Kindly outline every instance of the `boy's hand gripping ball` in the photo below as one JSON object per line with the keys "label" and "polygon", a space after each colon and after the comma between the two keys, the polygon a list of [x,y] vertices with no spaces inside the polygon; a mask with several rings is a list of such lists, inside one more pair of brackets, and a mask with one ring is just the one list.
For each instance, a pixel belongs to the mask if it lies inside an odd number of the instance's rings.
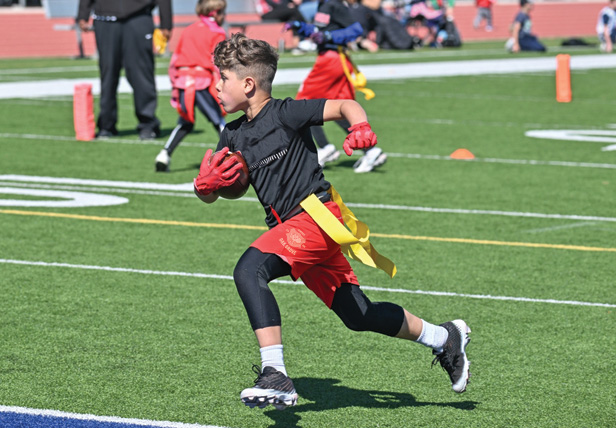
{"label": "boy's hand gripping ball", "polygon": [[237,199],[245,194],[249,185],[249,177],[247,165],[240,153],[230,153],[226,147],[212,155],[212,149],[207,150],[201,165],[199,175],[194,181],[194,189],[198,196],[205,196],[216,191],[218,195],[228,199]]}
{"label": "boy's hand gripping ball", "polygon": [[249,170],[246,162],[240,152],[231,152],[226,155],[225,160],[233,159],[242,166],[238,171],[239,175],[232,184],[222,187],[217,191],[218,195],[226,199],[239,199],[246,193],[250,185]]}

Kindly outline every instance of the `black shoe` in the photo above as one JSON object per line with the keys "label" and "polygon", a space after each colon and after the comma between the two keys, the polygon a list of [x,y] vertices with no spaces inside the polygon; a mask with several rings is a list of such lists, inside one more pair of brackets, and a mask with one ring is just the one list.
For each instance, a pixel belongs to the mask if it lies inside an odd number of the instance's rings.
{"label": "black shoe", "polygon": [[468,334],[472,331],[463,320],[455,320],[440,325],[448,330],[448,337],[441,353],[433,352],[436,356],[431,365],[435,365],[438,361],[442,367],[449,375],[452,385],[454,391],[460,393],[464,392],[470,377],[470,373],[469,369],[470,363],[466,356],[465,349],[470,341]]}
{"label": "black shoe", "polygon": [[169,155],[166,149],[162,149],[155,159],[155,168],[157,172],[168,172],[169,170],[170,160],[171,160]]}
{"label": "black shoe", "polygon": [[263,408],[271,403],[277,410],[282,410],[289,406],[296,405],[298,396],[295,390],[292,380],[281,372],[269,366],[263,368],[262,373],[257,365],[253,365],[253,370],[258,376],[254,382],[256,386],[244,389],[240,396],[243,403],[251,408],[257,407]]}
{"label": "black shoe", "polygon": [[106,129],[102,129],[97,133],[96,133],[95,137],[99,139],[105,139],[117,136],[119,132],[115,129],[108,130]]}
{"label": "black shoe", "polygon": [[150,140],[155,139],[160,137],[161,133],[160,134],[160,129],[156,128],[152,129],[143,129],[139,131],[139,136],[140,140]]}

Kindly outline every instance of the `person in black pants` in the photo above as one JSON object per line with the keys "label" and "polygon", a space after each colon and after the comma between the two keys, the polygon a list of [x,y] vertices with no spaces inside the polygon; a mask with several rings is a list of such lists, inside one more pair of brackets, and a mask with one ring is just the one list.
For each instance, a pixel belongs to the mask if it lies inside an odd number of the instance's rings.
{"label": "person in black pants", "polygon": [[160,122],[156,116],[157,96],[154,73],[154,56],[152,42],[154,27],[152,9],[158,5],[161,31],[166,40],[170,39],[172,27],[172,11],[171,0],[80,0],[78,9],[77,22],[82,31],[90,31],[89,20],[90,14],[93,10],[93,24],[99,57],[99,67],[101,80],[100,109],[97,123],[98,129],[97,138],[108,138],[118,134],[116,124],[118,119],[117,92],[121,69],[125,68],[126,78],[133,89],[135,113],[139,122],[137,129],[141,140],[160,137]]}

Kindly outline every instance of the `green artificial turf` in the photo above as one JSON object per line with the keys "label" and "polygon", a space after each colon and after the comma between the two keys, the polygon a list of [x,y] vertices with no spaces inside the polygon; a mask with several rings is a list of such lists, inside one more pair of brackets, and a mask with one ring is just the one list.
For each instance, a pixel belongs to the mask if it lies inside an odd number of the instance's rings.
{"label": "green artificial turf", "polygon": [[[383,167],[370,174],[354,174],[352,166],[358,155],[328,165],[324,172],[359,218],[370,224],[375,248],[396,262],[399,274],[391,281],[384,273],[351,262],[372,301],[393,301],[434,324],[463,317],[471,328],[471,381],[465,394],[455,395],[445,372],[431,365],[430,349],[375,334],[350,332],[303,284],[271,284],[282,311],[286,365],[300,396],[297,406],[284,411],[249,409],[239,401],[239,392],[253,382],[252,363],[260,363],[257,344],[231,277],[236,260],[263,229],[264,214],[251,189],[244,199],[205,205],[187,191],[157,191],[71,184],[0,180],[0,199],[52,200],[56,198],[5,194],[3,188],[73,190],[128,198],[128,204],[74,208],[0,206],[0,405],[231,427],[611,427],[616,419],[616,398],[613,380],[616,319],[616,202],[616,151],[601,150],[609,144],[531,138],[524,135],[530,130],[613,130],[615,70],[572,71],[573,103],[556,103],[554,73],[528,73],[368,82],[378,96],[368,102],[359,98],[389,159]],[[169,93],[160,92],[158,112],[164,133],[156,142],[139,142],[130,94],[120,94],[120,137],[104,141],[74,141],[71,97],[0,100],[0,175],[11,175],[166,184],[191,183],[206,149],[215,147],[217,136],[203,117],[198,115],[196,129],[174,153],[170,174],[154,173],[154,160],[178,118],[168,103]],[[0,60],[1,82],[97,76],[96,63],[89,60]],[[424,50],[376,61],[363,52],[355,57],[362,64],[421,60],[507,58],[511,55],[492,53],[502,45],[483,43],[449,51]],[[474,161],[446,160],[458,148],[467,148],[477,157]],[[333,124],[325,124],[328,135],[340,148],[345,134]],[[274,87],[275,97],[295,96],[297,85]],[[295,59],[284,55],[280,68],[293,66]],[[164,74],[164,58],[156,70]]]}

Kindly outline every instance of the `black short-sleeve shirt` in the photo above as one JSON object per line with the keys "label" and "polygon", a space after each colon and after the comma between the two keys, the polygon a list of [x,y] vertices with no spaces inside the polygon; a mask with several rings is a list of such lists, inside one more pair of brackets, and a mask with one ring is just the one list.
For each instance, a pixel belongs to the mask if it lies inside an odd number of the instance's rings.
{"label": "black short-sleeve shirt", "polygon": [[294,100],[290,98],[282,100],[272,98],[252,120],[248,122],[245,115],[227,124],[221,135],[217,150],[227,147],[232,151],[240,151],[246,161],[249,168],[251,183],[266,213],[266,224],[271,228],[278,223],[272,209],[283,219],[304,199],[311,194],[329,189],[330,185],[325,179],[317,157],[316,149],[309,127],[323,124],[323,114],[325,99],[305,100]]}

